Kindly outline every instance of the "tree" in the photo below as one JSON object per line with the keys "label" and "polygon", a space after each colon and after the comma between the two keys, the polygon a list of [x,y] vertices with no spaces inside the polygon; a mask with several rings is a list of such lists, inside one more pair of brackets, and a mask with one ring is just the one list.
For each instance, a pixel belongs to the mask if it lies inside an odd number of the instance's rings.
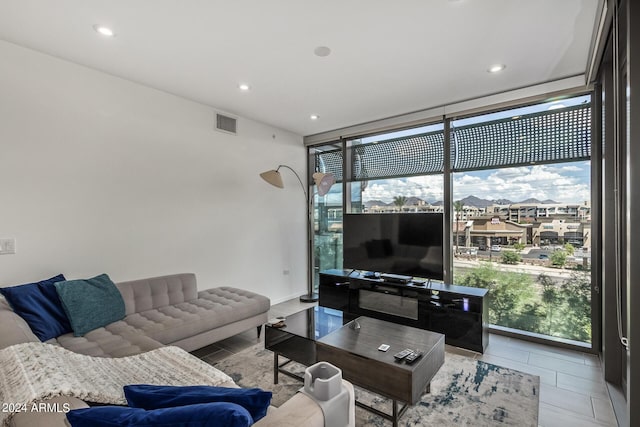
{"label": "tree", "polygon": [[407,198],[404,196],[396,196],[395,198],[394,196],[393,203],[396,207],[397,205],[402,211],[402,207],[407,203]]}
{"label": "tree", "polygon": [[520,273],[500,271],[494,268],[492,264],[487,264],[475,268],[471,270],[460,279],[461,285],[488,289],[489,313],[490,322],[497,325],[511,327],[517,320],[522,308],[534,298],[534,293],[530,276],[524,273]]}
{"label": "tree", "polygon": [[522,251],[525,247],[526,245],[522,243],[515,243],[514,242],[513,247],[518,253]]}
{"label": "tree", "polygon": [[461,218],[461,213],[463,209],[464,206],[462,201],[459,200],[454,202],[453,206],[456,213],[455,224],[455,236],[456,242],[455,244],[456,252],[458,252],[459,240],[459,225],[458,223]]}
{"label": "tree", "polygon": [[537,282],[542,286],[542,293],[541,298],[543,303],[546,307],[547,311],[546,315],[547,319],[547,334],[551,335],[553,331],[553,310],[559,302],[560,298],[557,285],[550,277],[543,273],[538,276]]}
{"label": "tree", "polygon": [[575,271],[571,275],[561,286],[560,293],[565,302],[562,307],[562,336],[571,339],[587,342],[591,341],[591,287],[590,272],[581,272]]}
{"label": "tree", "polygon": [[575,248],[572,244],[568,243],[565,243],[563,247],[564,251],[566,252],[568,256],[573,256],[574,252],[575,252]]}
{"label": "tree", "polygon": [[454,282],[462,285],[488,289],[487,299],[489,304],[489,320],[492,324],[584,342],[591,342],[591,290],[590,273],[586,271],[574,271],[569,278],[561,282],[544,274],[538,275],[536,287],[528,274],[501,271],[494,267],[495,264],[483,263],[483,265],[471,269],[464,273],[455,273]]}
{"label": "tree", "polygon": [[567,253],[563,250],[555,250],[551,255],[550,259],[553,266],[563,267],[566,263],[567,259]]}
{"label": "tree", "polygon": [[522,261],[522,257],[517,253],[513,251],[504,251],[502,254],[501,260],[503,264],[516,264]]}
{"label": "tree", "polygon": [[510,327],[526,331],[541,332],[543,331],[541,324],[545,317],[545,311],[543,305],[537,301],[523,303],[523,306],[519,313],[515,316],[511,322]]}

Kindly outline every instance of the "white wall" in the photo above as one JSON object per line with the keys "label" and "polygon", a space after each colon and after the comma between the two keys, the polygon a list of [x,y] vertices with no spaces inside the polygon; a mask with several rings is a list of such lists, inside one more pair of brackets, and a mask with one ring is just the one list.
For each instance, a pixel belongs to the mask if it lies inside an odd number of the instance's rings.
{"label": "white wall", "polygon": [[69,278],[81,278],[107,272],[115,282],[178,272],[195,272],[202,289],[226,284],[260,292],[278,302],[306,292],[306,226],[304,197],[295,176],[284,170],[285,190],[279,190],[263,182],[258,173],[283,163],[291,166],[304,175],[306,155],[301,136],[240,117],[236,137],[213,130],[215,109],[65,61],[0,41],[0,238],[16,237],[17,254],[0,256],[0,285],[4,286],[42,279],[62,272]]}

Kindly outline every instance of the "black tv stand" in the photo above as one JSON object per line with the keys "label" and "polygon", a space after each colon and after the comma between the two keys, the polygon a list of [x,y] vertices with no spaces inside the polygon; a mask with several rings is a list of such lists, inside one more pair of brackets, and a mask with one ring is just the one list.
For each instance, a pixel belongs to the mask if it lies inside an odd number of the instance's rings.
{"label": "black tv stand", "polygon": [[371,317],[445,334],[445,343],[483,353],[488,344],[488,305],[485,297],[488,291],[486,289],[449,285],[433,281],[418,281],[400,282],[385,280],[377,277],[369,278],[359,273],[354,273],[350,270],[328,270],[320,272],[319,295],[319,305],[342,311],[345,323],[360,316]]}

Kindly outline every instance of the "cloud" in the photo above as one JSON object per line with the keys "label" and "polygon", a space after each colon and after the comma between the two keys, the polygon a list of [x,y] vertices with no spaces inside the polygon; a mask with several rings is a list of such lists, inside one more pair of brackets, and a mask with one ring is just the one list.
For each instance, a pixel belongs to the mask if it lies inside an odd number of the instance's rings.
{"label": "cloud", "polygon": [[[484,171],[453,173],[453,199],[458,200],[471,195],[485,199],[508,199],[516,202],[531,198],[542,200],[550,199],[562,203],[582,203],[590,199],[590,166],[588,161],[569,164],[525,166]],[[381,200],[389,204],[395,196],[418,197],[431,203],[443,200],[443,175],[429,175],[425,176],[370,181],[362,194],[363,201]]]}
{"label": "cloud", "polygon": [[567,172],[583,172],[585,171],[581,168],[576,166],[562,166],[564,167],[560,168],[562,171]]}
{"label": "cloud", "polygon": [[430,175],[424,176],[370,181],[366,188],[362,194],[363,201],[376,200],[380,200],[386,203],[391,203],[395,196],[416,197],[429,202],[439,201],[443,199],[443,180],[442,175]]}
{"label": "cloud", "polygon": [[[536,166],[510,168],[494,170],[490,172],[481,183],[470,179],[469,176],[476,177],[482,172],[468,172],[454,174],[453,193],[456,200],[471,195],[486,199],[508,199],[516,202],[531,198],[542,200],[550,199],[561,203],[580,203],[590,199],[590,192],[589,171],[577,166],[568,165],[559,167],[546,165],[538,165]],[[589,166],[585,161],[581,165]],[[576,170],[583,173],[575,174]]]}

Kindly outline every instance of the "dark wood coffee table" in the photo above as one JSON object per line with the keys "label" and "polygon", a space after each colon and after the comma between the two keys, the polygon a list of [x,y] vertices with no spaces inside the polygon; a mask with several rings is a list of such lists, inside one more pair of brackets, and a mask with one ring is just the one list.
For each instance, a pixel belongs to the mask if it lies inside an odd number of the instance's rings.
{"label": "dark wood coffee table", "polygon": [[[315,307],[285,318],[286,327],[278,330],[267,327],[265,331],[265,347],[274,351],[274,382],[277,382],[278,372],[288,373],[281,368],[286,364],[279,365],[278,359],[279,355],[309,366],[317,361],[326,361],[340,368],[345,379],[356,385],[392,400],[392,414],[386,413],[358,402],[356,404],[392,422],[396,427],[399,419],[408,407],[417,403],[424,392],[428,392],[431,380],[444,362],[444,335],[394,323],[366,317],[360,317],[340,327],[334,322],[330,327],[320,319],[320,330],[316,329],[319,321],[318,310],[322,313],[326,310],[322,307]],[[423,352],[423,356],[412,364],[395,361],[394,354],[406,348]],[[382,344],[387,344],[391,347],[385,353],[377,349]],[[306,319],[310,320],[305,329],[300,322]],[[398,403],[404,404],[399,409]]]}

